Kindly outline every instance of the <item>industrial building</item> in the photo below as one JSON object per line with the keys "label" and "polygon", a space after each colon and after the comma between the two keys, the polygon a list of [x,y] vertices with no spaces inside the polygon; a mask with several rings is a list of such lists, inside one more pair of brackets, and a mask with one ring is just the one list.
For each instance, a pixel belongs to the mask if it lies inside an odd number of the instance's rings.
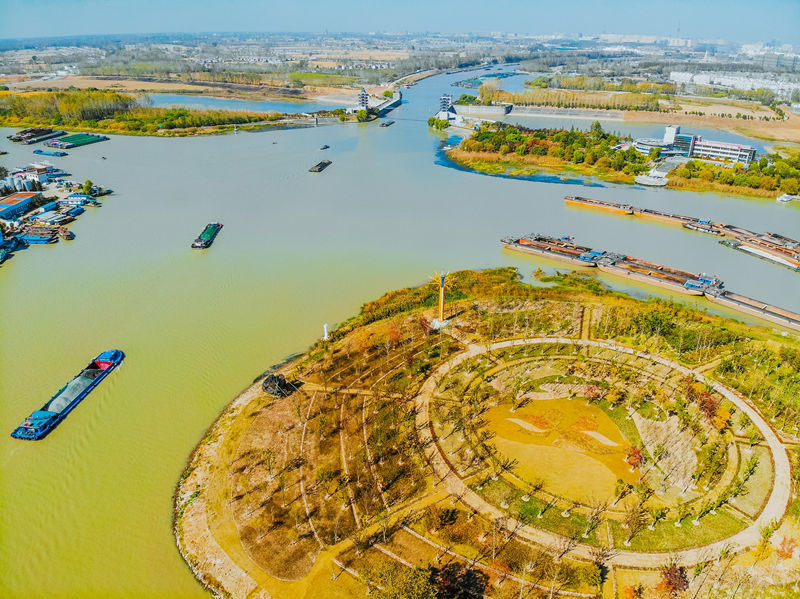
{"label": "industrial building", "polygon": [[35,198],[41,194],[37,192],[22,192],[20,193],[15,193],[6,197],[0,198],[0,218],[7,220],[13,220],[25,213]]}
{"label": "industrial building", "polygon": [[661,157],[680,156],[706,158],[736,162],[740,162],[746,165],[753,161],[757,150],[750,146],[732,143],[705,140],[700,136],[692,134],[681,134],[679,126],[670,125],[666,127],[663,139],[645,138],[635,140],[633,146],[638,151],[646,155],[654,148],[661,149]]}

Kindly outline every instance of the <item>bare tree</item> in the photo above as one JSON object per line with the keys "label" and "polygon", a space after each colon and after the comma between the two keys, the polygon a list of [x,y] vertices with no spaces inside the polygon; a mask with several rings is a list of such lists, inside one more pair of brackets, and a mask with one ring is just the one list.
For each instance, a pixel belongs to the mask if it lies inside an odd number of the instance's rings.
{"label": "bare tree", "polygon": [[588,538],[591,533],[598,527],[601,522],[601,518],[608,506],[607,502],[601,499],[594,497],[596,498],[591,498],[587,501],[588,509],[586,516],[587,525],[582,536],[584,538]]}

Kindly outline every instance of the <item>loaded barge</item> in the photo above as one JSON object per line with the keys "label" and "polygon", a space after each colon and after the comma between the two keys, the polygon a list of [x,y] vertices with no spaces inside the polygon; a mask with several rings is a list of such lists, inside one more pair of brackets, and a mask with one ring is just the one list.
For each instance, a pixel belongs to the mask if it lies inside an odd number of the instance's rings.
{"label": "loaded barge", "polygon": [[33,245],[55,243],[57,240],[57,232],[55,229],[48,227],[43,227],[31,226],[25,228],[18,236],[19,240],[28,244],[35,244]]}
{"label": "loaded barge", "polygon": [[124,353],[120,350],[115,349],[103,352],[99,355],[71,381],[60,390],[39,410],[35,411],[18,427],[11,433],[11,437],[27,440],[38,440],[43,438],[59,424],[101,381],[123,361]]}
{"label": "loaded barge", "polygon": [[592,267],[598,266],[595,261],[596,255],[591,248],[574,244],[571,237],[554,238],[536,234],[532,234],[518,238],[505,238],[500,241],[508,249],[556,259],[576,265]]}
{"label": "loaded barge", "polygon": [[223,225],[220,223],[208,223],[198,238],[192,243],[191,247],[194,249],[205,249],[211,246]]}
{"label": "loaded barge", "polygon": [[66,135],[66,132],[61,130],[55,130],[51,128],[37,127],[33,127],[18,132],[6,137],[11,141],[28,145]]}
{"label": "loaded barge", "polygon": [[574,244],[572,237],[554,238],[536,234],[521,237],[501,239],[505,248],[551,258],[577,265],[589,267],[596,267],[600,270],[619,275],[688,295],[702,296],[707,287],[721,287],[722,283],[716,278],[677,269],[621,254],[599,250]]}
{"label": "loaded barge", "polygon": [[44,155],[58,157],[63,157],[68,155],[68,153],[63,151],[49,151],[38,149],[34,150],[33,149],[33,153],[39,155]]}
{"label": "loaded barge", "polygon": [[715,276],[711,277],[701,274],[697,274],[616,253],[596,250],[574,244],[572,237],[556,238],[533,234],[525,237],[511,237],[502,239],[502,245],[508,249],[550,258],[576,265],[595,267],[602,271],[620,275],[687,295],[704,296],[710,301],[792,329],[800,331],[800,314],[795,313],[724,289],[724,283]]}
{"label": "loaded barge", "polygon": [[735,225],[644,208],[640,208],[627,204],[620,204],[576,196],[565,196],[565,202],[571,205],[601,209],[622,214],[645,217],[680,225],[684,228],[724,238],[720,243],[726,246],[772,262],[800,272],[800,241],[774,233],[759,233]]}
{"label": "loaded barge", "polygon": [[314,166],[309,169],[309,172],[317,173],[322,171],[330,165],[333,162],[329,160],[323,160]]}

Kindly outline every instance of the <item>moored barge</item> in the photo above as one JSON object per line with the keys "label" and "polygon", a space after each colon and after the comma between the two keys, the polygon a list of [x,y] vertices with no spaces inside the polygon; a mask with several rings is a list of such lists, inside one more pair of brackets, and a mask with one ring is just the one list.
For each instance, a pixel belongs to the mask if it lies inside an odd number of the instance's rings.
{"label": "moored barge", "polygon": [[789,251],[782,251],[767,244],[761,243],[757,244],[744,242],[739,240],[726,239],[719,241],[722,245],[777,264],[785,267],[796,272],[800,272],[800,252],[796,251],[792,253]]}
{"label": "moored barge", "polygon": [[605,272],[622,276],[684,294],[698,296],[704,294],[705,290],[712,288],[722,288],[723,284],[719,279],[674,268],[621,254],[599,250],[575,244],[572,237],[555,238],[534,234],[518,238],[505,238],[501,240],[503,246],[509,249],[555,259],[575,265],[595,267]]}
{"label": "moored barge", "polygon": [[219,223],[211,223],[207,224],[200,236],[193,242],[191,247],[194,249],[205,249],[211,246],[223,225]]}
{"label": "moored barge", "polygon": [[505,248],[554,259],[581,266],[593,267],[597,266],[596,260],[603,252],[596,252],[588,247],[574,244],[571,237],[554,238],[536,234],[532,234],[524,237],[508,237],[500,240]]}
{"label": "moored barge", "polygon": [[601,271],[619,275],[687,295],[702,296],[708,287],[722,287],[722,282],[716,278],[681,270],[628,256],[608,253],[596,264]]}
{"label": "moored barge", "polygon": [[630,215],[634,214],[634,206],[626,204],[621,204],[577,196],[565,196],[565,203],[583,207],[596,208],[606,210],[613,212]]}
{"label": "moored barge", "polygon": [[11,437],[27,440],[38,440],[43,438],[65,419],[68,414],[111,372],[124,360],[124,354],[121,350],[113,349],[100,354],[72,380],[60,390],[40,409],[34,412],[18,427],[11,433]]}
{"label": "moored barge", "polygon": [[24,229],[18,237],[19,240],[28,244],[48,244],[57,242],[57,232],[55,229],[48,227],[39,227],[31,226]]}
{"label": "moored barge", "polygon": [[565,196],[565,202],[569,204],[603,209],[628,215],[645,217],[680,225],[686,229],[725,238],[719,242],[728,247],[800,272],[800,241],[775,233],[759,233],[736,225],[699,218],[675,214],[657,210],[574,196]]}

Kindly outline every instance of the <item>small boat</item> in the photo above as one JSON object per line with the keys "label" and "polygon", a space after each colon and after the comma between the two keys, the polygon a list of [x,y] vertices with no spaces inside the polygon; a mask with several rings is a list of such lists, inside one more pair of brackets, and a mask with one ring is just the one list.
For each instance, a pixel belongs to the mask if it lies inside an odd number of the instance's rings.
{"label": "small boat", "polygon": [[28,417],[10,435],[15,438],[27,440],[38,440],[43,438],[51,431],[111,372],[122,362],[125,356],[121,350],[113,349],[99,354],[94,360],[66,385],[60,390],[39,410],[35,411]]}
{"label": "small boat", "polygon": [[389,121],[385,121],[380,124],[380,127],[388,127],[394,124],[396,122],[392,120],[387,120]]}
{"label": "small boat", "polygon": [[313,172],[315,173],[323,171],[326,168],[331,164],[332,164],[332,161],[328,160],[324,160],[309,169],[309,172]]}
{"label": "small boat", "polygon": [[330,148],[330,146],[326,144],[324,145],[319,149],[322,150],[326,150]]}
{"label": "small boat", "polygon": [[209,223],[197,239],[193,242],[191,247],[194,249],[205,249],[211,246],[223,225],[220,223]]}
{"label": "small boat", "polygon": [[8,154],[8,152],[6,151],[0,150],[0,156]]}
{"label": "small boat", "polygon": [[100,157],[104,160],[106,160],[106,157],[104,156]]}
{"label": "small boat", "polygon": [[0,248],[0,264],[2,264],[5,260],[8,254],[8,251],[4,248]]}
{"label": "small boat", "polygon": [[74,240],[75,236],[74,233],[65,227],[58,227],[58,233],[61,238],[65,240]]}

